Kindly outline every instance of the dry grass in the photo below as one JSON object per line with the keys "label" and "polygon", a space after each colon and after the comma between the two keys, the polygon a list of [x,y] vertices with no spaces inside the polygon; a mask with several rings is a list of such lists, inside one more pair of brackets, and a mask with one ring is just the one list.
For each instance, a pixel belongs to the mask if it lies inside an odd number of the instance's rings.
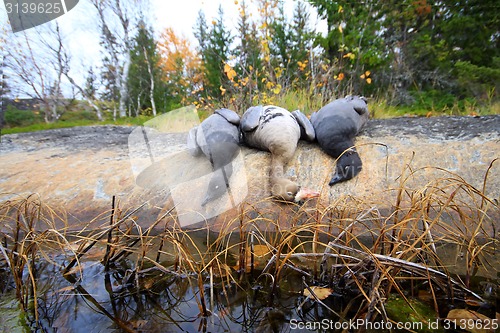
{"label": "dry grass", "polygon": [[[487,172],[482,190],[475,188],[458,176],[443,170],[444,177],[428,182],[417,189],[407,187],[407,181],[419,171],[408,168],[400,177],[399,187],[395,191],[395,201],[382,210],[372,204],[350,196],[341,197],[326,205],[319,202],[313,207],[274,202],[272,211],[262,211],[259,205],[247,203],[241,206],[238,215],[215,234],[201,230],[206,236],[204,242],[193,236],[197,231],[180,229],[173,208],[169,209],[145,230],[135,219],[133,215],[145,205],[124,212],[114,200],[108,213],[109,221],[98,230],[85,230],[69,234],[65,228],[56,229],[54,221],[62,218],[34,196],[7,201],[0,205],[2,259],[14,282],[17,300],[33,326],[40,325],[38,299],[42,296],[37,283],[37,263],[45,261],[59,268],[61,275],[71,284],[73,292],[82,296],[125,331],[135,331],[133,322],[110,312],[84,288],[83,277],[86,273],[82,263],[97,247],[102,249],[100,259],[104,267],[106,290],[112,295],[120,292],[133,297],[139,293],[158,292],[157,288],[179,288],[192,291],[204,326],[211,315],[221,316],[220,309],[214,302],[216,293],[222,293],[229,304],[230,289],[259,287],[269,309],[275,308],[280,292],[282,278],[290,272],[303,277],[303,289],[309,291],[295,311],[302,320],[321,320],[321,313],[339,321],[363,318],[369,321],[390,321],[384,304],[391,293],[397,293],[407,301],[425,287],[431,294],[430,302],[439,316],[443,315],[440,306],[444,299],[457,305],[489,302],[476,290],[471,290],[471,280],[479,272],[495,272],[497,263],[491,261],[498,246],[498,203],[483,194],[489,177]],[[449,271],[453,268],[443,261],[438,251],[443,244],[453,244],[464,257],[465,266],[460,276]],[[334,291],[329,297],[337,301],[328,302],[316,294],[314,287],[328,288]],[[67,254],[62,262],[54,258],[61,253]]]}

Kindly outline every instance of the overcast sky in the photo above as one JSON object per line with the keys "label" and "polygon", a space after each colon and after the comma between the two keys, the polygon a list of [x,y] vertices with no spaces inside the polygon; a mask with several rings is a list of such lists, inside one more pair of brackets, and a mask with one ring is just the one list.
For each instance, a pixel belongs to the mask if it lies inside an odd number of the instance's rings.
{"label": "overcast sky", "polygon": [[[218,9],[220,4],[223,4],[224,17],[226,18],[228,27],[235,27],[239,16],[238,9],[240,5],[238,0],[180,0],[178,6],[172,7],[172,1],[158,0],[151,0],[154,9],[153,13],[157,16],[155,26],[159,29],[163,29],[168,26],[173,27],[176,32],[181,32],[190,38],[194,38],[192,32],[198,16],[198,12],[202,9],[206,16],[207,20],[218,16]],[[303,0],[283,0],[285,11],[288,17],[291,18],[297,2],[300,1],[307,3]],[[311,16],[311,22],[314,26],[317,22],[315,11]],[[245,1],[251,12],[254,7],[250,0]],[[318,23],[321,31],[322,24]]]}
{"label": "overcast sky", "polygon": [[[192,41],[194,47],[197,43],[193,33],[199,10],[203,11],[208,22],[217,17],[219,5],[222,4],[227,27],[232,29],[236,27],[238,19],[238,0],[150,0],[150,11],[153,19],[152,25],[157,36],[167,27],[172,27],[176,33],[185,37]],[[99,52],[99,37],[97,29],[97,17],[90,17],[89,13],[95,13],[95,9],[85,0],[80,0],[76,6],[66,14],[56,19],[66,37],[67,45],[72,54],[72,74],[78,76],[83,77],[91,64],[95,61],[94,66],[99,64],[101,56]],[[319,31],[324,31],[325,23],[318,19],[316,13],[313,8],[309,6],[311,10],[310,16],[312,27]],[[292,17],[297,1],[305,0],[283,0],[286,14],[288,18]],[[0,3],[0,21],[4,27],[8,19],[4,5]],[[250,12],[256,17],[254,5],[251,0],[246,0]],[[21,36],[22,32],[14,34],[7,28],[7,38],[15,38]],[[36,34],[34,29],[27,30],[28,35]]]}
{"label": "overcast sky", "polygon": [[[196,44],[196,40],[193,34],[193,29],[200,10],[204,12],[208,21],[218,16],[217,12],[220,4],[223,4],[224,16],[227,21],[226,26],[233,28],[236,26],[238,18],[238,0],[181,0],[177,1],[173,0],[150,0],[150,7],[154,22],[152,24],[156,32],[159,33],[167,27],[172,27],[176,33],[183,35],[191,40]],[[77,40],[79,46],[93,44],[95,44],[95,36],[85,31],[88,27],[90,22],[94,21],[94,25],[97,18],[88,17],[94,10],[86,1],[80,0],[76,7],[63,16],[56,19],[64,28],[67,35],[74,35],[73,39]],[[283,0],[287,16],[291,18],[293,14],[293,10],[296,5],[297,1],[302,1],[306,3],[304,0]],[[324,23],[317,19],[315,11],[311,8],[311,24],[316,27],[318,31],[322,31]],[[0,21],[6,22],[7,18],[6,13],[2,4],[0,4]],[[251,12],[253,5],[250,0],[246,0]],[[93,51],[87,48],[86,51]]]}

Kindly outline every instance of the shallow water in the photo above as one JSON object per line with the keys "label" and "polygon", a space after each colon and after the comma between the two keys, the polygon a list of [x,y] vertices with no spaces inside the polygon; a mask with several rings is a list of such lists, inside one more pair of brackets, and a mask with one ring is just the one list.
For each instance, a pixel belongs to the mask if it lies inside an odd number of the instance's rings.
{"label": "shallow water", "polygon": [[[233,270],[232,279],[226,276],[214,280],[211,285],[208,273],[203,275],[201,292],[197,276],[162,272],[145,269],[138,280],[135,275],[136,258],[121,260],[107,272],[98,258],[103,249],[98,249],[95,257],[90,254],[82,260],[80,269],[65,279],[58,266],[41,259],[36,268],[38,275],[37,283],[40,321],[37,329],[32,323],[32,332],[126,332],[125,327],[134,332],[273,332],[310,332],[306,326],[298,327],[296,323],[317,323],[332,317],[331,313],[323,306],[305,299],[302,293],[304,286],[301,274],[289,269],[283,270],[275,296],[271,298],[273,277],[256,271],[252,274],[245,274],[242,278]],[[490,300],[492,307],[495,301],[495,283],[496,271],[479,269],[471,283],[471,289]],[[443,262],[453,274],[463,274],[464,263],[463,248],[448,244],[437,248]],[[11,293],[2,296],[2,308],[13,310],[9,313],[2,310],[0,321],[11,332],[22,332],[22,325],[14,319],[20,315],[14,308],[16,303]],[[324,300],[325,305],[339,312],[344,311],[350,300],[359,295],[342,293],[332,295]],[[424,283],[406,296],[424,299],[419,290],[425,291],[429,288]],[[451,305],[448,300],[440,298],[440,315],[445,316]],[[493,267],[500,267],[498,256],[493,255],[487,259]],[[67,262],[68,258],[62,255],[55,255],[55,263]],[[192,237],[202,245],[207,239],[201,235]],[[298,266],[311,273],[311,268],[302,261]],[[209,316],[202,316],[202,297]],[[463,300],[456,299],[454,306],[463,306]],[[356,308],[345,313],[349,316],[354,316]],[[426,299],[429,307],[433,311],[432,302]],[[495,313],[496,309],[488,309],[489,313]],[[164,267],[171,267],[165,262]]]}

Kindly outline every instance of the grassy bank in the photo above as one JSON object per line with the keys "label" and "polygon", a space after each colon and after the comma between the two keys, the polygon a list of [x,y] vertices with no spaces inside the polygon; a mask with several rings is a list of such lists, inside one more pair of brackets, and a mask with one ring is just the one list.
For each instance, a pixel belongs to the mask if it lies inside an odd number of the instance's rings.
{"label": "grassy bank", "polygon": [[[369,107],[373,118],[387,118],[407,116],[426,116],[424,117],[451,115],[462,116],[478,116],[496,114],[500,114],[500,102],[492,101],[486,104],[481,104],[472,99],[459,100],[451,96],[437,96],[431,93],[422,93],[414,96],[415,101],[412,105],[398,106],[389,104],[385,99],[368,99]],[[79,126],[104,125],[111,125],[138,126],[154,117],[150,115],[141,115],[137,117],[129,117],[113,119],[112,112],[104,112],[104,121],[99,121],[94,113],[88,111],[76,110],[64,112],[58,121],[51,123],[45,123],[40,111],[18,110],[9,106],[5,114],[5,126],[1,130],[1,134],[9,134]],[[318,110],[325,103],[321,95],[310,94],[305,91],[286,91],[267,100],[256,100],[254,104],[272,104],[284,107],[290,110],[299,109],[308,114]],[[218,103],[220,107],[227,107],[242,113],[237,101],[232,99]],[[200,119],[203,119],[212,112],[212,108],[205,108],[200,105],[199,110]]]}
{"label": "grassy bank", "polygon": [[[136,126],[141,125],[153,117],[146,116],[119,118],[114,120],[110,117],[100,122],[95,115],[85,111],[73,111],[65,113],[58,121],[51,123],[45,123],[41,117],[31,116],[36,112],[23,110],[11,110],[6,113],[6,126],[2,130],[1,134],[8,134],[32,132],[61,128],[80,126],[109,125]],[[8,120],[13,118],[17,120],[13,122]]]}

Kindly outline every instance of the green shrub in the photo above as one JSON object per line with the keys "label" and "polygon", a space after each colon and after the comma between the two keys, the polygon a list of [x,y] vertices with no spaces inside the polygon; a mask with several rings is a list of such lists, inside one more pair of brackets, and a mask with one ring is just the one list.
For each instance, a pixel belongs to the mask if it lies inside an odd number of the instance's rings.
{"label": "green shrub", "polygon": [[59,119],[60,121],[71,122],[76,122],[84,120],[97,121],[98,119],[95,113],[94,112],[86,111],[71,111],[63,113]]}
{"label": "green shrub", "polygon": [[27,126],[35,123],[37,120],[34,113],[32,111],[24,110],[20,110],[11,105],[8,105],[5,114],[4,119],[7,127],[14,127]]}
{"label": "green shrub", "polygon": [[490,103],[492,99],[496,99],[500,80],[500,58],[496,57],[493,62],[492,67],[487,67],[477,66],[465,61],[458,61],[455,65],[459,85],[464,90],[466,94],[471,95],[486,102]]}

